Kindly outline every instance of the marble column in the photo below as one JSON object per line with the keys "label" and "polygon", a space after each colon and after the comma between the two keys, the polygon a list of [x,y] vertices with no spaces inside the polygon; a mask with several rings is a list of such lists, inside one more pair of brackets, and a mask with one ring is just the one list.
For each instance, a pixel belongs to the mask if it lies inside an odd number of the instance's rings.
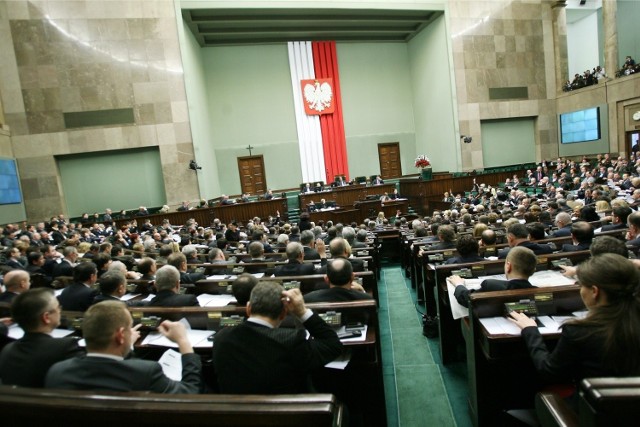
{"label": "marble column", "polygon": [[607,76],[613,78],[619,66],[618,61],[618,49],[617,26],[617,21],[616,17],[617,13],[617,4],[616,0],[603,0],[602,3],[603,27],[604,37],[604,62],[603,66]]}
{"label": "marble column", "polygon": [[565,8],[566,4],[565,0],[557,0],[552,9],[553,23],[553,37],[555,65],[556,92],[559,92],[568,78],[568,56],[567,33],[566,10]]}

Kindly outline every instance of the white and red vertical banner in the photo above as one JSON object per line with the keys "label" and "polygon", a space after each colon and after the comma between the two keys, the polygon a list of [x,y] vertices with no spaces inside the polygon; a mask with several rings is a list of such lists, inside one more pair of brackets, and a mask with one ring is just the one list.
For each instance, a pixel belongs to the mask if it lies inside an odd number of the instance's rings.
{"label": "white and red vertical banner", "polygon": [[328,183],[333,181],[335,175],[349,176],[340,92],[336,45],[334,41],[327,42],[288,42],[288,49],[299,143],[303,182],[316,182],[322,180]]}

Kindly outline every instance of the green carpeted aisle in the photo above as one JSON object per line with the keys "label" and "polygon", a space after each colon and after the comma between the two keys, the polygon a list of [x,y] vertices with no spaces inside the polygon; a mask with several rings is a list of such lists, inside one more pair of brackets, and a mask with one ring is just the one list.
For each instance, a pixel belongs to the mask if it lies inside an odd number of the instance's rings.
{"label": "green carpeted aisle", "polygon": [[398,264],[388,264],[383,269],[379,287],[380,306],[379,311],[384,379],[388,426],[470,426],[471,422],[467,414],[466,397],[466,368],[462,362],[446,368],[439,363],[439,357],[437,340],[429,340],[422,335],[421,321],[414,304],[415,296],[411,291],[410,282],[405,279]]}

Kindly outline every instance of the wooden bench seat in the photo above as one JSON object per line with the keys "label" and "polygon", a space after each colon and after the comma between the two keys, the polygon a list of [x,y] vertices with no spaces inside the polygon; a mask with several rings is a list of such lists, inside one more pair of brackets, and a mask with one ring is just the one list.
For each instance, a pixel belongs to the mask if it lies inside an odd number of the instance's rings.
{"label": "wooden bench seat", "polygon": [[127,425],[140,427],[179,426],[238,426],[305,426],[330,427],[343,425],[343,406],[332,394],[266,395],[172,395],[134,392],[130,393],[112,393],[40,389],[0,386],[0,410],[3,414],[1,424],[5,427],[33,425],[66,426],[70,427]]}

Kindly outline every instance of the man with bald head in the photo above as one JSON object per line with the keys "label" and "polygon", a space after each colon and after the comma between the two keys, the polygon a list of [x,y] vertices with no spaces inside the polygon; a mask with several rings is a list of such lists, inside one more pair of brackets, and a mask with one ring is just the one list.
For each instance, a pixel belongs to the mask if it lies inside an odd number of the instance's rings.
{"label": "man with bald head", "polygon": [[24,270],[12,270],[4,275],[4,284],[6,291],[0,295],[0,302],[10,303],[20,294],[30,289],[30,278],[29,273]]}
{"label": "man with bald head", "polygon": [[366,293],[362,286],[354,282],[355,277],[353,271],[351,263],[347,259],[341,258],[337,258],[328,263],[325,278],[329,288],[316,290],[305,295],[304,299],[306,303],[321,302],[338,302],[360,300],[369,300],[373,297]]}
{"label": "man with bald head", "polygon": [[[508,252],[504,266],[504,272],[507,280],[487,279],[481,283],[481,287],[478,291],[483,292],[504,290],[534,288],[534,287],[529,281],[529,277],[534,274],[537,263],[537,258],[532,250],[522,246],[515,246]],[[456,275],[452,275],[446,280],[455,286],[454,296],[461,305],[468,307],[471,291],[465,285],[464,279]]]}
{"label": "man with bald head", "polygon": [[[329,247],[332,259],[336,259],[340,258],[349,260],[352,266],[354,272],[361,272],[365,271],[364,262],[363,260],[353,257],[351,257],[351,248],[348,242],[343,238],[338,237],[331,240]],[[326,274],[327,270],[326,266],[319,271],[319,273]]]}

